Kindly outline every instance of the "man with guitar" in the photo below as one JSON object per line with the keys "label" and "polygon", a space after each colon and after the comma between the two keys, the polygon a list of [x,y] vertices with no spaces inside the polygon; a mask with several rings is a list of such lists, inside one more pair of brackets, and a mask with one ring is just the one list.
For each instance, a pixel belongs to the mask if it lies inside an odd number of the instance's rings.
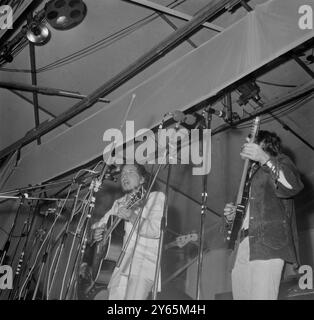
{"label": "man with guitar", "polygon": [[[235,247],[233,251],[232,290],[234,299],[249,300],[261,299],[266,300],[273,300],[278,298],[278,294],[282,270],[285,262],[299,264],[297,233],[293,198],[303,187],[298,171],[292,161],[281,152],[281,141],[277,134],[267,131],[259,131],[254,142],[244,143],[240,155],[244,159],[249,159],[252,164],[249,176],[249,188],[247,205],[244,212],[241,228],[237,235]],[[236,215],[237,207],[232,203],[227,203],[224,209],[224,215],[227,223],[232,223]]]}
{"label": "man with guitar", "polygon": [[[110,300],[131,300],[133,299],[142,300],[146,299],[153,286],[157,258],[160,233],[160,225],[163,213],[165,197],[162,192],[151,192],[141,212],[141,202],[132,207],[128,205],[130,199],[134,193],[142,189],[147,191],[148,178],[147,173],[144,167],[138,164],[127,164],[122,167],[121,174],[121,187],[125,194],[123,197],[115,201],[111,209],[104,216],[100,221],[92,226],[94,230],[94,241],[101,241],[109,218],[114,216],[124,220],[124,228],[125,232],[123,240],[123,245],[126,242],[134,224],[138,220],[139,221],[131,237],[120,265],[115,267],[108,286]],[[140,220],[136,219],[140,214]],[[143,193],[142,199],[145,198]]]}

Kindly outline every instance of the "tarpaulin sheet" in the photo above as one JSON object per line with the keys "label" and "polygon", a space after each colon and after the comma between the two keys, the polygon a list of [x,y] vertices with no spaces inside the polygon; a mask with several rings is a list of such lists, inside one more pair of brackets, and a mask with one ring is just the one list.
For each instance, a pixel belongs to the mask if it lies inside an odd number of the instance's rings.
{"label": "tarpaulin sheet", "polygon": [[[312,1],[307,0],[272,0],[258,6],[243,18],[201,46],[172,63],[155,75],[128,92],[99,111],[66,131],[56,136],[40,146],[36,146],[22,155],[18,166],[12,174],[6,184],[5,189],[9,189],[42,182],[83,164],[101,155],[106,145],[102,140],[103,134],[108,128],[119,128],[134,93],[135,99],[127,120],[135,120],[135,130],[152,127],[158,124],[165,113],[176,110],[184,110],[207,98],[211,97],[224,88],[247,75],[281,55],[313,37],[314,33],[312,29],[302,30],[299,26],[300,15],[299,10],[301,5],[313,5]],[[131,135],[126,139],[133,139]]]}

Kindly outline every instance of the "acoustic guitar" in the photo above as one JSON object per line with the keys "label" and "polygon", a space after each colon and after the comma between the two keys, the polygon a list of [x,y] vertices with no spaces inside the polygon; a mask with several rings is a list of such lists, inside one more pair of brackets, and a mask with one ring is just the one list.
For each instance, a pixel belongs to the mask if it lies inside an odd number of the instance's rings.
{"label": "acoustic guitar", "polygon": [[[84,294],[83,295],[85,299],[90,299],[101,289],[106,289],[117,262],[122,250],[124,233],[124,220],[112,214],[109,218],[101,241],[92,243],[92,245],[87,249],[90,261],[89,265],[85,263],[81,265],[80,276],[82,282],[88,283],[83,290]],[[124,205],[127,209],[133,208],[140,203],[144,196],[144,188],[142,187],[132,193],[131,193],[128,200]]]}
{"label": "acoustic guitar", "polygon": [[[97,300],[99,299],[104,300],[108,299],[109,294],[107,288],[111,276],[115,266],[115,262],[107,260],[103,260],[102,265],[98,273],[97,282],[93,282],[91,278],[91,268],[85,262],[81,267],[81,280],[83,279],[83,283],[85,280],[85,287],[81,281],[78,290],[78,298],[82,300]],[[166,250],[176,246],[182,248],[191,242],[194,242],[198,240],[198,233],[190,233],[190,234],[179,236],[173,241],[165,245],[164,248]]]}

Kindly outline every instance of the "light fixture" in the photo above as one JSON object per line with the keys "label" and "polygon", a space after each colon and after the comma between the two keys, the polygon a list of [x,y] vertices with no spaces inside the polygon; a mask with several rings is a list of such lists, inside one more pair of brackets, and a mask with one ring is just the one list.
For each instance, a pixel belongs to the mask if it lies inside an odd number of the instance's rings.
{"label": "light fixture", "polygon": [[32,43],[36,45],[43,45],[47,43],[50,40],[51,36],[50,30],[43,24],[34,21],[30,23],[30,24],[27,28],[26,36],[28,40]]}
{"label": "light fixture", "polygon": [[246,105],[249,101],[251,99],[255,100],[253,101],[258,101],[262,98],[259,95],[260,91],[260,87],[257,85],[255,81],[250,81],[246,83],[243,83],[245,84],[239,86],[237,89],[241,94],[237,102],[240,106],[242,105]]}
{"label": "light fixture", "polygon": [[82,0],[50,0],[45,6],[45,17],[49,24],[54,28],[58,30],[67,30],[73,28],[79,24],[83,21],[85,17],[87,12],[87,8],[85,4]]}

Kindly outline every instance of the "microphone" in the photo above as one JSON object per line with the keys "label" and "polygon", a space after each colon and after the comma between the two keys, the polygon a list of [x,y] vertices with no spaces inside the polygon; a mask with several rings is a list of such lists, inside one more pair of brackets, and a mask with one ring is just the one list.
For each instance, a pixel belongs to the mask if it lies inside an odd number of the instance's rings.
{"label": "microphone", "polygon": [[217,110],[210,108],[208,111],[209,114],[213,114],[221,118],[225,118],[226,116],[226,112],[218,110]]}
{"label": "microphone", "polygon": [[[190,126],[195,124],[197,120],[201,120],[197,118],[198,117],[193,114],[187,114],[185,118],[185,122],[184,120],[185,124],[186,124]],[[203,119],[202,116],[201,119]]]}
{"label": "microphone", "polygon": [[[174,110],[176,111],[166,113],[163,117],[162,121],[159,125],[159,129],[162,129],[165,121],[166,116],[171,116],[174,122],[176,122],[176,129],[178,129],[180,124],[188,129],[190,129],[198,123],[202,123],[200,122],[204,121],[204,117],[198,114],[199,113],[188,114],[184,114],[182,111],[178,110]],[[226,113],[225,111],[221,111],[210,108],[208,111],[209,114],[213,114],[221,118],[225,118],[226,117]]]}
{"label": "microphone", "polygon": [[160,124],[159,125],[159,129],[163,129],[163,127],[165,120],[167,116],[171,116],[176,123],[176,127],[178,130],[179,125],[185,121],[186,115],[181,111],[177,110],[173,112],[168,112],[165,114],[164,115]]}
{"label": "microphone", "polygon": [[181,111],[177,110],[172,113],[171,112],[174,121],[176,122],[175,128],[178,129],[181,123],[182,125],[185,121],[186,115]]}
{"label": "microphone", "polygon": [[181,125],[189,130],[193,129],[196,126],[200,124],[204,121],[204,117],[201,115],[197,113],[189,114],[185,114],[181,111],[175,111],[173,114],[173,118],[177,123],[177,128],[181,123]]}
{"label": "microphone", "polygon": [[184,122],[186,117],[186,115],[181,111],[177,110],[172,113],[170,113],[172,116],[174,121],[177,122]]}

